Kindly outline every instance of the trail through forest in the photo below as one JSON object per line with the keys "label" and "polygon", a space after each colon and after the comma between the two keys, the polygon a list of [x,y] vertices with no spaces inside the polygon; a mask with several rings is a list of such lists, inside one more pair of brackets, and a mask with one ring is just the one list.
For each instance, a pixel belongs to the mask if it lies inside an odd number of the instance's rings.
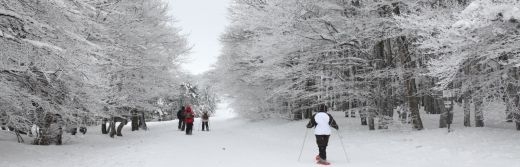
{"label": "trail through forest", "polygon": [[[314,136],[309,128],[300,162],[298,159],[307,121],[292,121],[280,120],[250,121],[237,117],[230,117],[225,113],[211,118],[210,126],[211,132],[200,131],[200,120],[196,120],[193,135],[189,136],[177,130],[177,121],[151,122],[148,131],[131,132],[128,125],[123,130],[123,137],[110,138],[100,133],[100,127],[91,127],[86,135],[73,137],[67,134],[63,146],[39,146],[17,143],[13,135],[9,135],[4,132],[0,135],[0,144],[4,150],[0,152],[0,166],[6,167],[15,166],[127,166],[198,166],[231,167],[254,166],[262,167],[269,166],[317,166],[312,158],[317,154]],[[452,166],[465,167],[520,166],[520,135],[512,129],[484,128],[463,128],[456,125],[453,132],[447,133],[446,129],[431,128],[420,131],[410,130],[409,125],[393,124],[391,130],[368,131],[366,127],[359,125],[359,119],[342,117],[342,112],[332,112],[340,127],[340,131],[350,162],[346,160],[337,132],[334,132],[329,142],[328,157],[333,166],[346,166],[367,167],[371,166],[404,167],[420,166],[425,167]],[[437,114],[431,117],[425,116],[425,124],[435,126]],[[221,108],[220,113],[226,110]]]}

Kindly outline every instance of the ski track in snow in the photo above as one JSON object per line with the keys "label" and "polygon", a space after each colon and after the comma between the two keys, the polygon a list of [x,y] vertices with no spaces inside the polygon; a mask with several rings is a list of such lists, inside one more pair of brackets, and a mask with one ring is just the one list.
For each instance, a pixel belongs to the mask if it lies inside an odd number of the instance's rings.
{"label": "ski track in snow", "polygon": [[[300,162],[298,159],[307,121],[288,121],[282,120],[248,121],[237,118],[225,119],[210,119],[210,132],[199,131],[200,120],[196,120],[193,135],[189,136],[177,130],[177,121],[153,122],[148,123],[150,130],[130,132],[130,123],[123,130],[123,137],[111,138],[100,133],[100,127],[91,127],[86,135],[72,136],[66,134],[64,139],[66,143],[61,146],[35,146],[27,144],[17,144],[15,136],[0,131],[0,167],[15,167],[51,166],[55,167],[84,166],[108,167],[151,166],[220,167],[296,167],[321,166],[314,163],[314,157],[317,152],[313,130],[309,129]],[[328,155],[331,166],[374,167],[469,167],[516,167],[520,165],[520,134],[512,129],[482,128],[467,128],[455,127],[455,132],[447,133],[445,129],[433,128],[415,132],[405,125],[392,125],[391,130],[368,131],[366,126],[359,126],[359,119],[341,117],[343,113],[333,113],[340,126],[340,132],[351,162],[347,163],[338,135],[335,131],[329,140]],[[24,136],[28,144],[30,139]]]}

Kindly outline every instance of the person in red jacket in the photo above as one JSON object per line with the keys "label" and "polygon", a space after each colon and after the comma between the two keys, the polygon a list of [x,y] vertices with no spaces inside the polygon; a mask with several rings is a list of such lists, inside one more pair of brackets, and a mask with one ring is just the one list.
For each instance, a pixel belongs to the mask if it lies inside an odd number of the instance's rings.
{"label": "person in red jacket", "polygon": [[192,134],[194,118],[195,116],[194,112],[192,110],[191,106],[188,105],[185,109],[185,114],[184,112],[186,127],[186,135],[190,135]]}

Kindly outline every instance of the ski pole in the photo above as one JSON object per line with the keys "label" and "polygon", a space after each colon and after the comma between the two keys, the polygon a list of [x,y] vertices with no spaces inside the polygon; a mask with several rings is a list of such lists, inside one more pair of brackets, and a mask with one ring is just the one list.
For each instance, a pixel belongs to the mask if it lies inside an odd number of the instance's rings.
{"label": "ski pole", "polygon": [[337,134],[343,149],[344,153],[347,163],[350,163],[350,161],[347,155],[347,154],[342,138],[344,138],[340,135],[339,130],[336,130],[336,132]]}
{"label": "ski pole", "polygon": [[302,153],[306,140],[307,136],[306,138],[308,132],[308,128],[306,128],[304,139],[301,147],[298,159],[298,162],[300,162]]}

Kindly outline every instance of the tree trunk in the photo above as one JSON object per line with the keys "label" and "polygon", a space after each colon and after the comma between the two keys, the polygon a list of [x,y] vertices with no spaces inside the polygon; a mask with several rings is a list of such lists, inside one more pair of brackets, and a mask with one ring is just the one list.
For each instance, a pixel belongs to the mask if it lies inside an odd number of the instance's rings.
{"label": "tree trunk", "polygon": [[470,98],[465,96],[464,98],[463,96],[463,102],[464,118],[464,126],[467,127],[471,127],[470,112]]}
{"label": "tree trunk", "polygon": [[[139,119],[139,128],[144,129],[142,130],[147,130],[147,126],[146,124],[144,112],[141,112],[141,117]],[[126,122],[125,123],[126,125]]]}
{"label": "tree trunk", "polygon": [[350,115],[350,117],[355,118],[356,116],[356,110],[351,110]]}
{"label": "tree trunk", "polygon": [[440,115],[439,124],[439,128],[446,128],[447,126],[447,121],[448,115],[447,110],[443,110],[443,111]]}
{"label": "tree trunk", "polygon": [[[114,134],[118,136],[122,136],[122,135],[121,131],[124,126],[125,125],[126,125],[128,121],[126,119],[119,117],[114,117],[111,122],[110,127],[110,137],[113,137],[114,135]],[[115,124],[116,122],[120,122],[120,123],[117,128],[117,130],[116,131]]]}
{"label": "tree trunk", "polygon": [[345,116],[345,117],[349,117],[349,111],[351,107],[350,106],[350,102],[348,101],[346,102],[344,103],[346,103],[345,106],[346,106],[344,110]]}
{"label": "tree trunk", "polygon": [[424,105],[424,110],[425,110],[427,114],[433,114],[435,110],[434,109],[434,98],[432,96],[428,95],[423,97]]}
{"label": "tree trunk", "polygon": [[364,117],[359,118],[361,119],[361,125],[366,126],[367,124],[367,119],[368,118]]}
{"label": "tree trunk", "polygon": [[507,115],[506,120],[507,122],[511,122],[514,120],[516,127],[517,130],[520,130],[520,93],[519,95],[520,89],[519,82],[520,76],[518,67],[514,67],[508,71],[508,76],[512,77],[507,85],[507,92],[506,97],[504,101],[506,102],[506,113]]}
{"label": "tree trunk", "polygon": [[107,119],[105,118],[103,118],[101,126],[101,130],[102,134],[108,134],[108,130],[106,125],[107,121]]}
{"label": "tree trunk", "polygon": [[484,119],[482,103],[483,105],[483,99],[480,97],[476,97],[478,98],[474,98],[475,112],[475,127],[484,127]]}
{"label": "tree trunk", "polygon": [[424,128],[423,125],[420,115],[418,105],[418,100],[414,95],[414,93],[415,79],[410,78],[405,81],[405,83],[407,86],[408,103],[409,107],[410,114],[410,118],[412,121],[413,128],[417,130],[421,130]]}
{"label": "tree trunk", "polygon": [[448,114],[449,116],[448,110],[445,109],[443,100],[439,98],[436,98],[435,100],[437,108],[437,109],[440,114],[439,128],[446,128],[448,123]]}
{"label": "tree trunk", "polygon": [[2,130],[6,130],[7,122],[7,115],[3,116],[5,115],[0,115],[0,126]]}
{"label": "tree trunk", "polygon": [[347,106],[345,112],[345,117],[350,117],[354,118],[356,117],[355,114],[355,110],[358,106],[355,101],[351,100],[347,102]]}
{"label": "tree trunk", "polygon": [[139,122],[139,118],[138,111],[135,109],[134,108],[131,112],[131,130],[134,131],[139,130],[138,124]]}
{"label": "tree trunk", "polygon": [[450,131],[450,127],[453,122],[453,107],[454,103],[453,98],[451,91],[447,91],[447,93],[444,93],[443,91],[443,96],[442,107],[444,110],[443,114],[445,118],[445,122],[447,126],[448,129],[448,133]]}
{"label": "tree trunk", "polygon": [[375,123],[374,119],[375,115],[375,111],[371,110],[369,110],[368,119],[369,130],[375,130]]}
{"label": "tree trunk", "polygon": [[408,113],[403,111],[403,112],[399,114],[399,117],[402,124],[406,124],[410,122],[407,122],[408,115],[407,117],[407,115]]}
{"label": "tree trunk", "polygon": [[412,121],[413,128],[417,130],[422,130],[424,127],[420,116],[418,103],[418,99],[415,94],[416,92],[416,82],[412,72],[409,71],[417,67],[413,61],[412,63],[412,55],[409,51],[407,40],[405,36],[400,36],[402,37],[398,37],[396,41],[399,47],[399,51],[398,52],[401,63],[404,67],[405,71],[404,70],[403,78],[405,81],[403,86],[404,86],[406,92],[405,94],[408,100],[408,105],[410,113],[410,117]]}
{"label": "tree trunk", "polygon": [[368,114],[366,109],[364,108],[360,110],[359,109],[359,113],[361,121],[361,125],[367,125],[367,116]]}
{"label": "tree trunk", "polygon": [[520,106],[520,95],[516,95],[514,99],[513,98],[514,102],[513,104],[515,107],[515,111],[514,109],[513,115],[515,122],[516,126],[516,130],[519,130],[520,132],[520,112],[519,114]]}
{"label": "tree trunk", "polygon": [[520,95],[517,95],[515,98],[515,104],[516,112],[514,113],[513,114],[515,121],[516,125],[516,129],[520,131],[520,112],[519,114],[520,106]]}
{"label": "tree trunk", "polygon": [[312,113],[311,109],[305,109],[305,113],[304,118],[306,119],[310,119],[312,117]]}
{"label": "tree trunk", "polygon": [[139,116],[135,115],[132,115],[131,122],[131,130],[134,131],[139,130],[138,124],[139,120]]}
{"label": "tree trunk", "polygon": [[109,124],[109,136],[113,138],[116,133],[115,122],[113,117]]}
{"label": "tree trunk", "polygon": [[392,120],[391,114],[393,111],[393,110],[389,108],[388,98],[383,98],[380,105],[381,105],[380,109],[378,125],[378,129],[388,129],[388,125]]}
{"label": "tree trunk", "polygon": [[430,114],[440,114],[442,113],[439,108],[438,104],[438,100],[434,97],[432,97],[431,102],[431,109]]}
{"label": "tree trunk", "polygon": [[507,99],[505,100],[506,104],[506,122],[513,122],[513,114],[511,104],[510,105]]}
{"label": "tree trunk", "polygon": [[405,103],[405,105],[401,105],[398,109],[399,119],[400,120],[402,124],[410,123],[409,121],[407,122],[409,111],[407,111],[408,106],[407,108],[406,105]]}
{"label": "tree trunk", "polygon": [[516,113],[512,114],[514,115],[516,127],[516,130],[520,131],[520,114]]}
{"label": "tree trunk", "polygon": [[115,135],[119,136],[123,136],[122,135],[121,131],[123,127],[127,122],[125,119],[124,121],[119,124],[117,130],[117,134]]}

